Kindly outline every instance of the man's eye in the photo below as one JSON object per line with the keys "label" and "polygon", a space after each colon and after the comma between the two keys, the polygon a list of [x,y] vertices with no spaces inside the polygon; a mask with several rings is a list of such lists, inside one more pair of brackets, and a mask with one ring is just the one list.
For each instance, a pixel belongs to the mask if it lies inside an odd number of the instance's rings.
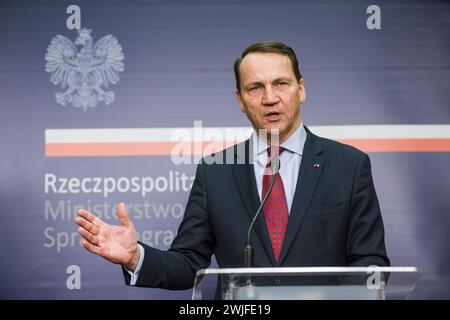
{"label": "man's eye", "polygon": [[250,90],[251,92],[255,92],[260,90],[262,88],[259,86],[255,87],[251,87]]}
{"label": "man's eye", "polygon": [[287,85],[287,82],[278,82],[277,85],[279,86],[283,86]]}

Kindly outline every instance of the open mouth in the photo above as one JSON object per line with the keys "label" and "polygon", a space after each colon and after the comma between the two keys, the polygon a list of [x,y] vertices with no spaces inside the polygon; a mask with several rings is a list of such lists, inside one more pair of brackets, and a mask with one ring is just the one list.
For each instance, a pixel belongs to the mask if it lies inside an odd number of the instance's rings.
{"label": "open mouth", "polygon": [[265,115],[266,119],[267,119],[272,122],[280,120],[281,116],[281,113],[275,112],[270,112]]}

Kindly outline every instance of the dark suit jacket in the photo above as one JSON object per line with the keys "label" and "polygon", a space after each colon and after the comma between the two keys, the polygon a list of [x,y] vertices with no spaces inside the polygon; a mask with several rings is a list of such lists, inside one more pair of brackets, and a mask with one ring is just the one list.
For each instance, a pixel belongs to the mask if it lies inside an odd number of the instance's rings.
{"label": "dark suit jacket", "polygon": [[[369,157],[364,153],[350,146],[316,136],[307,129],[307,136],[286,234],[279,261],[275,261],[263,215],[257,219],[251,241],[254,249],[254,267],[354,266],[389,265],[384,242],[384,228],[372,177]],[[144,244],[145,256],[136,285],[172,289],[187,289],[193,286],[196,271],[209,266],[211,257],[214,253],[220,268],[243,267],[247,232],[251,221],[260,203],[250,154],[251,148],[248,140],[239,145],[247,151],[243,160],[237,145],[222,152],[233,152],[236,164],[208,164],[206,160],[198,165],[195,180],[192,187],[184,216],[177,235],[168,251],[162,251]],[[124,271],[125,281],[129,283],[130,275]]]}

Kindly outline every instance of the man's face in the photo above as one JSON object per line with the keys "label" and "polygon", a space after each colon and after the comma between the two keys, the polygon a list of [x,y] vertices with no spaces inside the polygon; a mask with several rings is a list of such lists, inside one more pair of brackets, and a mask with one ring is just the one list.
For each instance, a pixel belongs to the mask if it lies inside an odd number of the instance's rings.
{"label": "man's face", "polygon": [[274,129],[278,130],[280,143],[284,142],[299,126],[301,121],[300,114],[300,105],[305,101],[306,93],[303,78],[298,82],[293,72],[291,61],[287,56],[275,53],[251,53],[243,58],[240,67],[240,73],[241,91],[236,91],[236,95],[240,106],[241,111],[245,113],[256,131],[260,129],[266,129],[270,135]]}

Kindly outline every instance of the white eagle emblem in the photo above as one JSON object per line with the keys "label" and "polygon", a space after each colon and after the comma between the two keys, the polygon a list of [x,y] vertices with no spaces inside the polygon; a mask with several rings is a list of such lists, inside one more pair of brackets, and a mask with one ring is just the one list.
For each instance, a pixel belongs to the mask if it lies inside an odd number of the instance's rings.
{"label": "white eagle emblem", "polygon": [[[56,102],[64,106],[69,102],[76,108],[83,108],[83,111],[87,111],[89,107],[96,107],[99,101],[103,101],[107,105],[114,101],[114,91],[104,91],[101,87],[107,88],[110,83],[115,84],[119,81],[119,72],[124,71],[124,65],[123,61],[124,57],[121,46],[115,36],[111,34],[104,36],[93,45],[93,39],[91,35],[92,30],[84,28],[78,31],[78,36],[74,43],[69,39],[61,35],[57,35],[53,38],[45,56],[46,63],[45,70],[51,74],[50,81],[55,85],[61,84],[61,88],[69,87],[65,92],[57,92],[55,95]],[[82,47],[78,53],[76,45],[81,45]]]}

